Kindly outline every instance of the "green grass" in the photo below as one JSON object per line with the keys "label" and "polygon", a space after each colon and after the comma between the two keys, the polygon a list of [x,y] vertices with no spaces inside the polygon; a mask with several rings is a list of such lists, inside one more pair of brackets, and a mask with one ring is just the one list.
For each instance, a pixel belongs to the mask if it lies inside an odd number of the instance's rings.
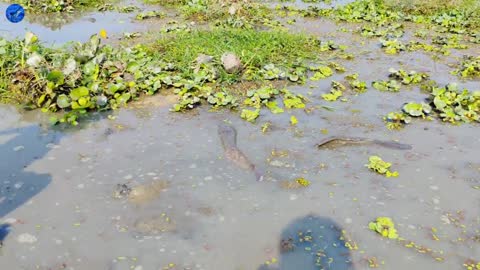
{"label": "green grass", "polygon": [[224,19],[230,17],[229,11],[230,7],[235,6],[235,17],[242,17],[249,21],[258,20],[258,19],[270,17],[271,13],[268,8],[261,4],[261,1],[245,0],[247,1],[227,0],[145,0],[143,1],[149,4],[159,4],[161,5],[175,8],[179,10],[185,18],[192,20],[205,21],[210,21],[220,19]]}
{"label": "green grass", "polygon": [[21,5],[26,9],[34,13],[53,12],[68,12],[77,9],[81,9],[97,7],[107,2],[107,0],[64,0],[62,4],[60,0],[3,0],[6,2],[14,2]]}
{"label": "green grass", "polygon": [[305,59],[314,58],[318,51],[318,47],[313,45],[312,39],[305,35],[301,34],[294,34],[282,31],[265,31],[238,29],[223,29],[219,28],[211,31],[203,30],[194,31],[189,33],[179,33],[173,36],[169,35],[158,40],[154,46],[154,50],[160,53],[166,61],[176,63],[183,69],[188,69],[199,54],[205,54],[214,56],[216,60],[220,59],[221,55],[226,52],[232,52],[239,56],[243,64],[248,68],[257,68],[269,63],[290,65],[300,58]]}

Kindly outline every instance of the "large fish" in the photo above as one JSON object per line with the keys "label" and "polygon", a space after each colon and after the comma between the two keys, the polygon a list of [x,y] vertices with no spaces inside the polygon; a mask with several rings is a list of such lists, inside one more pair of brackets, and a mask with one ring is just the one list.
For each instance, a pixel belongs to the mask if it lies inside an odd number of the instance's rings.
{"label": "large fish", "polygon": [[336,147],[349,145],[370,144],[375,144],[384,147],[392,149],[403,150],[408,150],[412,149],[412,145],[404,144],[392,141],[387,141],[358,137],[348,137],[332,136],[324,139],[317,144],[317,148],[328,147]]}
{"label": "large fish", "polygon": [[237,134],[236,130],[231,126],[226,125],[222,123],[218,125],[218,134],[220,138],[224,151],[225,157],[241,168],[250,170],[254,172],[256,177],[257,181],[263,181],[263,173],[259,170],[256,167],[246,156],[237,146],[236,140]]}

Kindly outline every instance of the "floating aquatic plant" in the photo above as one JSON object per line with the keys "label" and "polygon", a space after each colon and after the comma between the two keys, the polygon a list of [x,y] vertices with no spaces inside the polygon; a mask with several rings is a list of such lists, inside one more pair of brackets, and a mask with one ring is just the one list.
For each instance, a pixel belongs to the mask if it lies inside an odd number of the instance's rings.
{"label": "floating aquatic plant", "polygon": [[390,73],[389,77],[390,77],[401,82],[401,83],[405,85],[416,84],[420,83],[425,80],[429,78],[429,75],[425,73],[419,73],[415,71],[412,71],[408,72],[402,69],[398,70],[397,70],[393,68],[388,69]]}
{"label": "floating aquatic plant", "polygon": [[330,51],[339,50],[343,50],[347,47],[335,44],[333,41],[319,41],[318,44],[319,48],[320,46],[320,51],[324,52],[325,51]]}
{"label": "floating aquatic plant", "polygon": [[436,44],[442,46],[442,48],[447,49],[447,48],[452,49],[464,49],[468,48],[468,46],[464,44],[460,44],[460,42],[457,35],[453,35],[447,36],[441,35],[443,36],[438,36],[433,38],[432,40],[432,44]]}
{"label": "floating aquatic plant", "polygon": [[243,109],[241,113],[241,118],[246,120],[246,121],[254,123],[257,118],[258,118],[260,111],[261,110],[257,109],[254,111],[246,109]]}
{"label": "floating aquatic plant", "polygon": [[265,86],[263,87],[255,90],[251,90],[247,91],[247,97],[244,101],[245,105],[257,108],[261,108],[262,104],[266,104],[267,102],[272,100],[275,96],[279,94],[280,92],[279,90],[271,86]]}
{"label": "floating aquatic plant", "polygon": [[313,81],[317,81],[321,79],[323,79],[329,77],[333,75],[333,72],[331,68],[327,66],[319,66],[318,69],[310,79]]}
{"label": "floating aquatic plant", "polygon": [[311,184],[310,181],[302,177],[300,178],[295,179],[295,182],[304,187],[308,187]]}
{"label": "floating aquatic plant", "polygon": [[347,88],[344,85],[339,82],[335,81],[332,81],[332,88],[328,94],[322,94],[322,98],[327,101],[336,101],[337,99],[343,95],[343,91]]}
{"label": "floating aquatic plant", "polygon": [[262,133],[266,133],[270,128],[271,126],[271,122],[267,122],[263,124],[261,128]]}
{"label": "floating aquatic plant", "polygon": [[328,66],[336,71],[341,73],[346,71],[345,67],[344,67],[339,64],[335,62],[330,62],[329,61]]}
{"label": "floating aquatic plant", "polygon": [[277,114],[282,113],[285,111],[282,108],[278,107],[278,105],[276,101],[270,101],[266,103],[266,107],[269,108],[272,113]]}
{"label": "floating aquatic plant", "polygon": [[384,237],[392,239],[398,239],[398,236],[397,231],[393,222],[390,218],[386,217],[378,217],[375,222],[370,222],[369,225],[369,229],[378,233]]}
{"label": "floating aquatic plant", "polygon": [[460,121],[467,122],[480,121],[479,114],[480,116],[480,91],[471,92],[466,89],[459,91],[457,84],[449,84],[443,88],[435,87],[432,88],[430,100],[432,101],[435,111],[439,112],[440,118],[444,121],[455,123]]}
{"label": "floating aquatic plant", "polygon": [[387,178],[392,177],[396,177],[400,174],[396,171],[393,171],[393,172],[389,170],[392,164],[388,162],[383,161],[380,157],[376,156],[373,156],[369,157],[369,164],[366,165],[368,168],[378,173],[386,176]]}
{"label": "floating aquatic plant", "polygon": [[297,118],[293,115],[290,117],[290,124],[293,126],[295,126],[298,122]]}
{"label": "floating aquatic plant", "polygon": [[358,80],[359,74],[357,73],[353,73],[355,74],[352,74],[345,76],[345,79],[348,80],[350,87],[354,90],[359,93],[364,93],[367,89],[367,85],[365,81],[362,81]]}
{"label": "floating aquatic plant", "polygon": [[393,39],[389,40],[381,40],[381,44],[384,49],[385,53],[390,54],[397,54],[402,51],[404,51],[406,50],[406,46],[396,39]]}
{"label": "floating aquatic plant", "polygon": [[415,103],[411,102],[406,104],[402,108],[405,113],[406,113],[410,116],[417,117],[421,116],[425,118],[426,116],[427,115],[431,113],[432,109],[430,105],[423,103]]}
{"label": "floating aquatic plant", "polygon": [[466,268],[464,269],[471,270],[480,270],[480,261],[477,262],[473,260],[468,260],[462,265]]}
{"label": "floating aquatic plant", "polygon": [[299,94],[294,94],[286,89],[282,89],[281,92],[283,95],[283,101],[285,108],[290,109],[295,108],[300,109],[305,108],[305,103],[307,100],[303,95]]}
{"label": "floating aquatic plant", "polygon": [[163,18],[167,15],[163,12],[159,11],[148,11],[146,12],[137,14],[135,18],[138,20],[144,20],[152,18]]}
{"label": "floating aquatic plant", "polygon": [[387,128],[391,130],[398,130],[402,128],[407,124],[409,124],[412,120],[410,116],[403,112],[390,112],[383,118],[386,123]]}
{"label": "floating aquatic plant", "polygon": [[460,76],[464,78],[471,78],[480,77],[480,56],[475,57],[473,56],[464,56],[459,68],[451,73]]}
{"label": "floating aquatic plant", "polygon": [[376,89],[380,91],[389,92],[397,92],[399,91],[401,86],[400,85],[396,80],[391,80],[387,81],[376,81],[372,82],[372,86]]}
{"label": "floating aquatic plant", "polygon": [[237,98],[223,91],[215,93],[208,93],[207,96],[207,102],[215,107],[225,106],[229,106],[234,107],[238,106]]}

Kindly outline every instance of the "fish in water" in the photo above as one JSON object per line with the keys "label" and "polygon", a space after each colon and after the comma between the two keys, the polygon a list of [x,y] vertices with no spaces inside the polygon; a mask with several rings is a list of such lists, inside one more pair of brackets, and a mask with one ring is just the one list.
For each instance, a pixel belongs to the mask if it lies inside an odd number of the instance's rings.
{"label": "fish in water", "polygon": [[319,148],[331,146],[335,147],[348,145],[371,144],[375,144],[384,147],[392,149],[401,150],[411,150],[413,146],[392,141],[387,141],[358,137],[347,137],[331,136],[324,139],[316,145]]}
{"label": "fish in water", "polygon": [[241,168],[250,170],[254,172],[256,176],[257,181],[263,181],[263,174],[256,167],[246,156],[237,146],[236,140],[237,134],[236,130],[232,127],[221,123],[218,127],[218,134],[220,138],[224,151],[225,157]]}

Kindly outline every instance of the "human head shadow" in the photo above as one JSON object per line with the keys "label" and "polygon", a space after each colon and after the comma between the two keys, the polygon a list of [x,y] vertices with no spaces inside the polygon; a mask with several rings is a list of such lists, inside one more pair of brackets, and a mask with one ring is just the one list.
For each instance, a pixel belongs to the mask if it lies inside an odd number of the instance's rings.
{"label": "human head shadow", "polygon": [[351,256],[350,251],[345,245],[345,241],[341,240],[342,232],[342,228],[329,218],[312,215],[299,218],[290,223],[282,232],[279,245],[281,254],[279,260],[278,268],[266,265],[262,265],[258,270],[295,270],[299,269],[304,270],[318,270],[322,269],[339,270],[350,270],[354,269]]}
{"label": "human head shadow", "polygon": [[0,136],[15,136],[12,138],[0,145],[0,219],[25,203],[44,189],[51,181],[51,176],[48,174],[41,174],[25,171],[25,169],[36,160],[40,159],[46,155],[50,149],[48,144],[54,144],[58,143],[61,137],[61,133],[52,131],[45,131],[41,129],[39,125],[30,125],[25,127],[13,128],[5,130],[0,130]]}
{"label": "human head shadow", "polygon": [[8,234],[9,234],[11,225],[6,223],[4,224],[0,224],[0,248],[2,247],[4,239],[5,239]]}

